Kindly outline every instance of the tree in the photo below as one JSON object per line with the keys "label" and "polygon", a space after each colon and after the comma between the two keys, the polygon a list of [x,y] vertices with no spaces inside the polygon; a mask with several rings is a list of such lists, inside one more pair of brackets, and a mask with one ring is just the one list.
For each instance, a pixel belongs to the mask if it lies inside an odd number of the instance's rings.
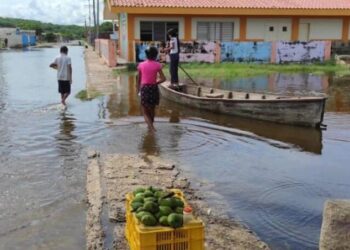
{"label": "tree", "polygon": [[48,42],[56,42],[56,35],[53,33],[47,33],[45,36],[45,40]]}

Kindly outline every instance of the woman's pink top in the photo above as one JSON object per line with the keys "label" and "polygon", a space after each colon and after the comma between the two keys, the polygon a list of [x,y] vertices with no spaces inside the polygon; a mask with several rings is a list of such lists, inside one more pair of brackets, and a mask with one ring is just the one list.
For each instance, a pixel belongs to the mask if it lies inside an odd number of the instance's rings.
{"label": "woman's pink top", "polygon": [[156,84],[157,80],[157,76],[158,72],[162,69],[162,65],[156,61],[150,60],[146,60],[138,65],[138,70],[140,74],[141,72],[141,85],[150,84]]}

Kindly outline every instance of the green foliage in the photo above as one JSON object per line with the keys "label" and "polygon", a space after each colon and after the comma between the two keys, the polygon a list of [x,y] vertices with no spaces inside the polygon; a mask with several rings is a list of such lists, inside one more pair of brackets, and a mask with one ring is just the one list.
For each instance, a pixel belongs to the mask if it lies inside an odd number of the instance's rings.
{"label": "green foliage", "polygon": [[116,77],[117,76],[121,74],[131,74],[137,71],[137,64],[133,63],[127,63],[126,66],[115,69],[113,69],[113,73]]}
{"label": "green foliage", "polygon": [[75,96],[76,98],[81,100],[82,101],[90,101],[98,97],[102,96],[102,94],[97,91],[89,91],[89,94],[86,90],[82,90],[78,92]]}
{"label": "green foliage", "polygon": [[48,33],[46,33],[45,38],[46,41],[49,42],[56,42],[56,35],[54,33],[50,32]]}
{"label": "green foliage", "polygon": [[17,27],[21,29],[28,30],[35,30],[37,35],[41,35],[43,33],[57,33],[61,34],[64,38],[71,39],[80,39],[84,37],[85,28],[81,26],[75,25],[58,25],[50,23],[43,23],[39,21],[22,19],[14,18],[10,18],[0,17],[0,27]]}
{"label": "green foliage", "polygon": [[113,30],[113,26],[112,22],[103,22],[99,27],[99,31],[102,33],[111,33]]}
{"label": "green foliage", "polygon": [[[338,65],[332,61],[320,62],[312,64],[269,64],[247,63],[217,63],[213,64],[201,63],[193,63],[181,64],[182,68],[187,72],[193,77],[217,77],[229,79],[229,78],[244,77],[248,77],[260,75],[263,75],[280,72],[285,73],[302,73],[323,74],[350,75],[350,69],[342,65]],[[179,70],[179,74],[185,75],[180,68]]]}

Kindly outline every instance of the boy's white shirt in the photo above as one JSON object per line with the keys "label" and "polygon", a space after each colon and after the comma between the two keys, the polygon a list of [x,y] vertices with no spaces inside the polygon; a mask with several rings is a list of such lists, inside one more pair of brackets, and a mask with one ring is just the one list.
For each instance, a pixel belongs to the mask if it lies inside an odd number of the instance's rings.
{"label": "boy's white shirt", "polygon": [[71,65],[71,58],[65,54],[63,53],[60,54],[60,55],[55,58],[54,62],[57,66],[57,79],[60,80],[67,81],[71,81],[69,72],[68,71],[68,65]]}
{"label": "boy's white shirt", "polygon": [[176,37],[172,37],[170,40],[170,42],[172,49],[170,50],[170,54],[174,54],[178,53],[179,49],[178,51],[178,42]]}

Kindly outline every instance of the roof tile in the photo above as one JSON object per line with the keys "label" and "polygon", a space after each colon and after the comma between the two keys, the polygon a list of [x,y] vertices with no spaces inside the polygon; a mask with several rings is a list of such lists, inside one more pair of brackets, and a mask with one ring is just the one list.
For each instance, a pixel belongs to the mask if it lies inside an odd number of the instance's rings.
{"label": "roof tile", "polygon": [[187,8],[253,8],[276,9],[350,9],[350,0],[110,0],[112,6],[121,7],[159,7],[180,8],[178,7]]}

